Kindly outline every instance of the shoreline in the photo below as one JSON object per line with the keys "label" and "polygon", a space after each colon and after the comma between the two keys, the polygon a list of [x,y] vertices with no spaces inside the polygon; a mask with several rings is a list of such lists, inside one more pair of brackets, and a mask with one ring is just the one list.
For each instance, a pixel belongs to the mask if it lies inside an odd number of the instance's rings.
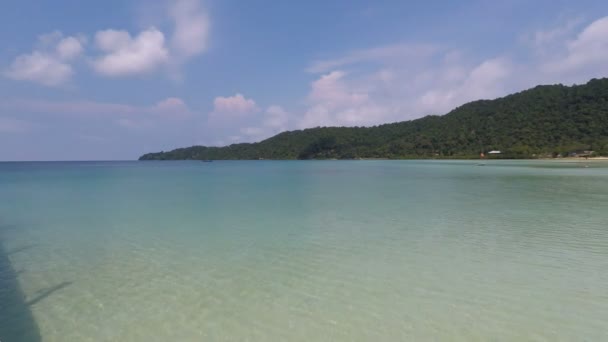
{"label": "shoreline", "polygon": [[604,162],[608,161],[608,157],[595,157],[587,159],[579,157],[565,157],[563,158],[539,158],[538,160],[565,162],[570,162],[568,163],[577,162]]}
{"label": "shoreline", "polygon": [[604,162],[608,161],[608,157],[602,157],[595,157],[587,159],[579,157],[550,158],[486,158],[482,159],[478,158],[410,158],[399,159],[383,158],[369,158],[347,159],[310,159],[313,160],[379,160],[437,160],[470,161],[498,161],[502,160],[507,161],[551,161],[574,162]]}

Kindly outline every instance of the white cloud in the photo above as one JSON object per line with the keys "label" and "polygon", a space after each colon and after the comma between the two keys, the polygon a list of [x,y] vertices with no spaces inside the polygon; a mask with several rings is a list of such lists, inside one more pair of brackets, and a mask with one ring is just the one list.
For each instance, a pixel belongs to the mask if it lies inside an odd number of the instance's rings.
{"label": "white cloud", "polygon": [[311,90],[308,96],[309,109],[304,113],[303,117],[299,120],[298,127],[303,128],[317,126],[352,125],[363,125],[375,123],[385,117],[389,112],[382,106],[377,105],[371,97],[373,91],[369,87],[369,83],[346,79],[347,74],[341,71],[333,71],[322,76],[311,84]]}
{"label": "white cloud", "polygon": [[18,56],[9,69],[5,73],[6,76],[15,80],[26,81],[30,81],[47,86],[56,86],[66,83],[72,77],[73,73],[72,66],[49,54],[36,51],[30,54]]}
{"label": "white cloud", "polygon": [[208,114],[206,129],[208,135],[216,136],[214,143],[224,141],[227,134],[239,132],[233,135],[239,139],[230,139],[231,142],[241,141],[243,132],[251,134],[257,134],[252,130],[243,130],[242,128],[250,125],[254,126],[254,122],[257,118],[253,114],[259,112],[259,108],[253,99],[248,98],[237,92],[234,96],[223,97],[219,96],[214,99],[213,104],[213,111]]}
{"label": "white cloud", "polygon": [[[414,49],[407,45],[395,45],[358,50],[336,59],[313,62],[307,71],[325,73],[311,83],[310,91],[307,97],[307,107],[295,122],[295,126],[301,128],[318,126],[369,125],[414,119],[429,114],[444,114],[462,104],[479,99],[491,99],[540,84],[560,82],[565,83],[582,83],[593,77],[607,77],[608,71],[608,16],[597,20],[580,29],[581,21],[576,18],[567,21],[560,27],[547,30],[539,30],[527,36],[523,43],[527,45],[525,58],[516,59],[507,54],[483,59],[477,59],[468,55],[464,49],[453,51],[434,45],[421,45],[428,48]],[[347,66],[352,72],[348,73],[328,69]]]}
{"label": "white cloud", "polygon": [[[443,77],[436,75],[431,89],[426,91],[421,94],[417,103],[417,107],[411,108],[418,114],[443,114],[457,106],[470,101],[481,99],[491,99],[503,95],[508,91],[505,86],[513,85],[508,78],[512,75],[513,68],[508,60],[499,58],[484,61],[471,69],[462,72],[463,70],[453,71],[451,67],[438,68],[437,72],[451,77],[451,82]],[[450,75],[451,71],[455,74]]]}
{"label": "white cloud", "polygon": [[567,20],[560,25],[551,28],[538,30],[530,34],[524,36],[524,42],[526,42],[533,47],[540,50],[542,52],[550,47],[561,44],[570,37],[581,24],[582,22],[582,18],[576,17]]}
{"label": "white cloud", "polygon": [[95,39],[96,45],[104,54],[94,59],[92,64],[95,70],[102,75],[115,77],[149,73],[165,67],[173,77],[179,78],[179,67],[193,57],[199,55],[206,50],[209,33],[210,23],[209,17],[200,4],[199,0],[176,0],[169,3],[166,15],[173,23],[173,31],[170,37],[155,27],[151,27],[133,36],[128,32],[123,30],[106,30],[97,32]]}
{"label": "white cloud", "polygon": [[[170,39],[167,39],[167,34],[153,26],[132,35],[128,31],[110,29],[97,31],[95,35],[95,45],[100,53],[92,57],[90,64],[95,71],[103,76],[118,77],[149,73],[165,68],[171,77],[179,78],[179,68],[190,59],[205,52],[208,46],[210,23],[209,17],[199,0],[175,0],[166,3],[164,16],[172,21],[173,27],[169,33]],[[75,59],[83,55],[86,38],[82,36],[72,36],[64,37],[61,32],[56,31],[39,36],[38,41],[39,47],[29,54],[23,54],[17,57],[9,68],[2,73],[13,80],[26,80],[49,86],[63,85],[70,80],[74,73],[72,65]]]}
{"label": "white cloud", "polygon": [[56,30],[51,32],[40,34],[37,38],[37,44],[39,48],[52,48],[56,46],[57,42],[63,38],[63,34],[60,30]]}
{"label": "white cloud", "polygon": [[310,102],[314,104],[322,103],[330,109],[338,108],[344,106],[356,106],[366,102],[369,98],[367,93],[353,89],[345,82],[343,80],[347,73],[340,71],[333,71],[324,75],[312,83],[311,92],[308,97]]}
{"label": "white cloud", "polygon": [[154,111],[162,115],[167,115],[175,117],[187,117],[192,115],[193,113],[183,100],[175,97],[171,97],[157,103],[154,107]]}
{"label": "white cloud", "polygon": [[268,107],[259,121],[259,125],[241,128],[240,133],[247,137],[249,140],[258,141],[264,139],[288,129],[290,114],[281,107],[276,105],[273,105]]}
{"label": "white cloud", "polygon": [[566,52],[562,55],[558,54],[555,58],[544,65],[544,71],[550,73],[567,73],[585,71],[589,71],[592,67],[595,72],[608,72],[608,41],[608,17],[604,17],[595,21],[589,25],[573,40],[569,41],[566,45]]}
{"label": "white cloud", "polygon": [[210,22],[208,15],[201,9],[200,2],[196,0],[178,0],[172,2],[169,11],[170,18],[174,21],[175,25],[174,31],[171,40],[171,44],[174,49],[175,53],[180,60],[192,57],[205,51],[207,44],[209,34]]}
{"label": "white cloud", "polygon": [[282,130],[286,128],[289,118],[289,113],[285,111],[282,107],[275,105],[271,105],[273,106],[268,107],[266,111],[264,121],[263,120],[264,126],[279,130]]}
{"label": "white cloud", "polygon": [[[288,129],[291,116],[292,115],[280,106],[276,105],[272,105],[263,110],[261,110],[253,99],[249,99],[238,93],[236,95],[228,97],[217,97],[214,102],[214,110],[209,114],[206,129],[208,134],[213,136],[219,133],[223,135],[216,137],[219,139],[211,140],[214,144],[239,142],[248,141],[258,141],[264,139]],[[224,139],[226,135],[230,135],[229,140]]]}
{"label": "white cloud", "polygon": [[93,65],[94,69],[99,73],[108,76],[120,76],[136,74],[140,74],[152,71],[161,65],[165,64],[169,58],[169,53],[165,45],[164,33],[152,27],[139,33],[137,36],[133,37],[126,31],[108,30],[97,32],[95,38],[96,46],[106,54],[94,60]]}
{"label": "white cloud", "polygon": [[5,76],[15,80],[25,81],[29,81],[48,86],[56,86],[64,84],[70,80],[74,73],[71,63],[83,54],[85,40],[82,38],[78,38],[70,36],[64,38],[60,32],[56,31],[51,33],[40,36],[38,42],[40,47],[29,54],[25,54],[18,56],[4,73]]}
{"label": "white cloud", "polygon": [[258,108],[254,100],[245,98],[242,94],[238,93],[233,96],[225,97],[216,97],[214,100],[214,108],[211,116],[219,117],[234,116],[241,116],[254,113],[258,110]]}
{"label": "white cloud", "polygon": [[159,102],[156,106],[158,109],[163,110],[181,110],[185,108],[187,108],[183,100],[179,98],[173,97],[171,97]]}
{"label": "white cloud", "polygon": [[84,51],[83,44],[84,40],[73,37],[67,37],[59,41],[56,48],[58,57],[63,60],[71,60],[81,55]]}

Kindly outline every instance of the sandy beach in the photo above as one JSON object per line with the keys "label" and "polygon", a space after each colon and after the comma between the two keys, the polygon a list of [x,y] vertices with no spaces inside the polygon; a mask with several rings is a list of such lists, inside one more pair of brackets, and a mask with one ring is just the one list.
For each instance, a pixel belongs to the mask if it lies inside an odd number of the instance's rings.
{"label": "sandy beach", "polygon": [[596,157],[587,159],[578,157],[567,157],[563,158],[541,158],[540,160],[552,161],[559,162],[608,162],[608,157]]}

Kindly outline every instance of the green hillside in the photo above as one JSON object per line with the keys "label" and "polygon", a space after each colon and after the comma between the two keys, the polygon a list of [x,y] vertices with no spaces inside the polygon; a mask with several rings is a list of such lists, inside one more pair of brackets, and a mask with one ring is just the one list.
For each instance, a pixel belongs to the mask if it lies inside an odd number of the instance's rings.
{"label": "green hillside", "polygon": [[593,79],[584,85],[568,86],[559,85],[541,86],[494,100],[483,100],[467,103],[442,116],[428,116],[416,120],[387,124],[371,127],[324,127],[284,132],[260,142],[236,144],[223,147],[194,146],[166,152],[144,154],[139,160],[156,160],[209,159],[213,160],[234,159],[317,159],[335,158],[340,159],[365,158],[465,158],[478,156],[480,151],[499,150],[503,152],[500,156],[506,158],[528,158],[561,154],[582,150],[592,150],[599,154],[608,154],[608,79]]}

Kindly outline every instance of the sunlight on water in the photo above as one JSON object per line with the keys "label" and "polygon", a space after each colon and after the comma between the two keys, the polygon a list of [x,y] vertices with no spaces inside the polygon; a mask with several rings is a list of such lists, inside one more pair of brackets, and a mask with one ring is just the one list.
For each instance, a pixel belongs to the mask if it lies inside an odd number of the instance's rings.
{"label": "sunlight on water", "polygon": [[608,340],[608,163],[562,163],[538,161],[496,161],[479,168],[474,161],[340,161],[232,162],[0,163],[0,341],[176,341],[209,340],[301,341],[494,340]]}

